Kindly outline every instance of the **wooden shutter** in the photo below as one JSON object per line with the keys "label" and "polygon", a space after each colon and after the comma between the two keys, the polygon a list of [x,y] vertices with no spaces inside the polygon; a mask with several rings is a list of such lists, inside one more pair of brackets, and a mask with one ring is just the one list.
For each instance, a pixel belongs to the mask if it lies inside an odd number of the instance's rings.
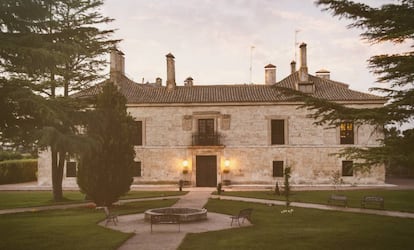
{"label": "wooden shutter", "polygon": [[273,177],[283,177],[283,161],[273,161]]}

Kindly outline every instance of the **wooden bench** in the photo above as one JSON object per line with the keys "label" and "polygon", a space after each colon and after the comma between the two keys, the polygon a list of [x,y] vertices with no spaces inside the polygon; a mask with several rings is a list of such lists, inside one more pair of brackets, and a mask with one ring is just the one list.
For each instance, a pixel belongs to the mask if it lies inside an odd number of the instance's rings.
{"label": "wooden bench", "polygon": [[364,196],[364,197],[361,202],[361,207],[366,208],[366,205],[369,204],[374,204],[379,205],[383,210],[384,208],[384,198],[379,196]]}
{"label": "wooden bench", "polygon": [[150,218],[151,226],[151,233],[153,230],[153,224],[178,224],[179,231],[180,233],[180,223],[181,223],[179,215],[171,214],[163,214],[161,215],[151,215],[151,220]]}
{"label": "wooden bench", "polygon": [[246,208],[248,209],[243,209],[236,215],[229,217],[232,219],[231,223],[231,227],[234,221],[237,221],[239,226],[240,226],[240,219],[242,219],[242,223],[244,223],[245,218],[246,219],[250,222],[251,222],[251,214],[253,210],[252,208]]}
{"label": "wooden bench", "polygon": [[328,199],[328,204],[337,204],[337,205],[341,204],[345,207],[347,207],[347,203],[348,201],[347,196],[343,195],[338,195],[332,194]]}

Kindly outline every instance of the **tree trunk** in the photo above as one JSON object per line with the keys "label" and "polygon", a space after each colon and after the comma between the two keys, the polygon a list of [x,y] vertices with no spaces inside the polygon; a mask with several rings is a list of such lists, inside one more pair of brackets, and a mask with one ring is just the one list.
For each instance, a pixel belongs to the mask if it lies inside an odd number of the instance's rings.
{"label": "tree trunk", "polygon": [[64,165],[66,152],[58,152],[56,148],[52,147],[51,152],[52,150],[52,176],[53,200],[56,201],[62,201],[63,199],[63,187],[62,189],[63,173]]}

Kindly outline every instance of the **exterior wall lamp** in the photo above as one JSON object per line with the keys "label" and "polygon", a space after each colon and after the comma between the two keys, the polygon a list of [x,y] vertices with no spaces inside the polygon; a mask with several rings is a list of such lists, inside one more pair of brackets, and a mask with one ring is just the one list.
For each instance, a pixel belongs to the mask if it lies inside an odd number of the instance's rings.
{"label": "exterior wall lamp", "polygon": [[187,174],[188,172],[188,161],[186,160],[185,159],[182,163],[183,170],[182,171],[183,174]]}
{"label": "exterior wall lamp", "polygon": [[230,160],[225,160],[224,162],[224,166],[223,173],[227,174],[228,173],[230,172]]}

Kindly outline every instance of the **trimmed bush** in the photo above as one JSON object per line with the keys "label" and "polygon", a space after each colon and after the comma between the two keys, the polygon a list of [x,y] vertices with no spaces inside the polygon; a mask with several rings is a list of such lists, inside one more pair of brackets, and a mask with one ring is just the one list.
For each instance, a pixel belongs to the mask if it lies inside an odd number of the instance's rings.
{"label": "trimmed bush", "polygon": [[11,160],[0,162],[0,184],[20,183],[23,182],[34,181],[38,178],[36,177],[37,171],[37,159],[24,159],[22,160]]}

